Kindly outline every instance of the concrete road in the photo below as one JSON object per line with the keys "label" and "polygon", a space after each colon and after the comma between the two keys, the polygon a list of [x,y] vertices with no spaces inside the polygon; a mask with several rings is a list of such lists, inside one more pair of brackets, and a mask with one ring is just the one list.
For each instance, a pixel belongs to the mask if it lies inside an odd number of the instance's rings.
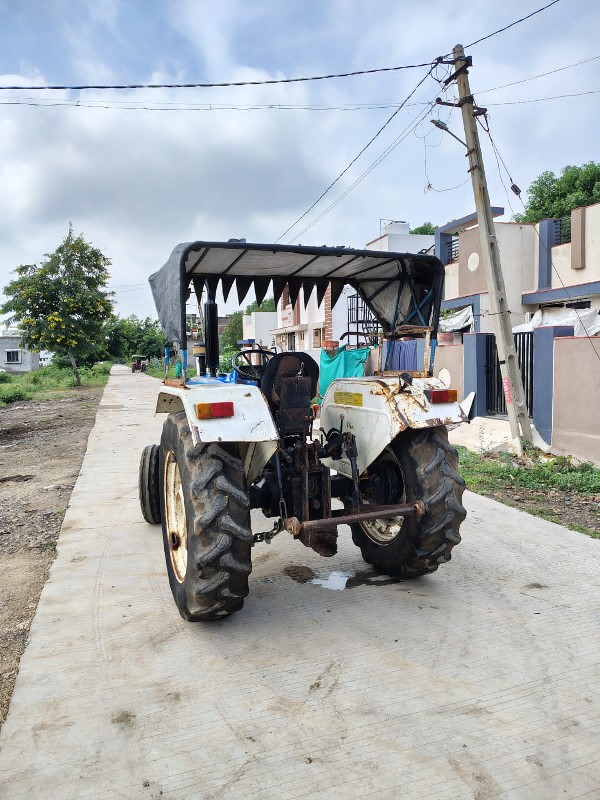
{"label": "concrete road", "polygon": [[[158,440],[162,419],[152,417],[157,382],[143,375],[120,372],[110,378],[60,536],[58,555],[44,589],[22,662],[9,715],[0,737],[0,797],[6,800],[121,798],[173,799],[364,798],[416,800],[600,798],[600,622],[600,542],[474,495],[466,494],[468,516],[452,562],[427,579],[392,583],[371,573],[343,530],[339,555],[328,561],[280,535],[271,546],[257,544],[250,594],[242,613],[210,625],[185,624],[176,611],[166,578],[160,530],[141,521],[137,498],[138,458],[143,445]],[[285,572],[292,565],[312,568],[318,580],[301,584]]]}

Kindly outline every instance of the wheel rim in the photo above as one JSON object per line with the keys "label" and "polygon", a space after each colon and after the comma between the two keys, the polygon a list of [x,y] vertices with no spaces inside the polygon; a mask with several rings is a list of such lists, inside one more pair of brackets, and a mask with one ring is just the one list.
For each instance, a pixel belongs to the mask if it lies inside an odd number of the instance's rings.
{"label": "wheel rim", "polygon": [[164,475],[164,498],[166,534],[172,568],[176,579],[180,583],[184,583],[187,567],[187,524],[180,472],[174,452],[169,450],[165,458]]}
{"label": "wheel rim", "polygon": [[[383,484],[381,502],[386,505],[403,503],[406,501],[405,484],[400,465],[393,453],[388,451],[378,465],[377,471]],[[360,523],[362,530],[376,545],[387,546],[394,542],[400,535],[405,521],[404,517],[400,516],[388,519],[378,519]],[[369,503],[368,497],[365,503]]]}

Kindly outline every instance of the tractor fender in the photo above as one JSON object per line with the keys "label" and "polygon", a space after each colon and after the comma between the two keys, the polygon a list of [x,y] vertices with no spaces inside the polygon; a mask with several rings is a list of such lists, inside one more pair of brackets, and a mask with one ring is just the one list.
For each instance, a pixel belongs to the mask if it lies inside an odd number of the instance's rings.
{"label": "tractor fender", "polygon": [[[408,428],[421,429],[460,423],[468,420],[457,402],[431,404],[424,393],[428,389],[446,389],[445,385],[437,378],[414,378],[411,386],[395,376],[335,379],[328,388],[321,407],[320,426],[325,433],[334,428],[355,434],[358,453],[357,462],[359,473],[363,473],[395,438]],[[327,459],[327,465],[350,478],[351,474],[350,462],[345,458],[338,461]]]}
{"label": "tractor fender", "polygon": [[[156,413],[170,413],[185,412],[194,444],[218,442],[239,444],[248,484],[252,483],[278,447],[278,433],[266,400],[259,388],[253,385],[226,383],[208,378],[201,383],[184,386],[162,385],[157,399]],[[204,419],[199,419],[195,409],[197,403],[233,402],[233,416]]]}

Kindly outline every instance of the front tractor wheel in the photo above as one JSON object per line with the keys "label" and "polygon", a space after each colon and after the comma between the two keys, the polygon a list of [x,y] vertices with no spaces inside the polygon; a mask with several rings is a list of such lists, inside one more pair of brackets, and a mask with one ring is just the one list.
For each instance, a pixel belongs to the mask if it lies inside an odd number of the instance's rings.
{"label": "front tractor wheel", "polygon": [[367,494],[364,499],[368,502],[387,505],[423,501],[428,508],[422,519],[412,516],[376,520],[351,525],[353,542],[360,548],[363,558],[380,572],[395,577],[415,577],[433,572],[443,563],[450,560],[452,548],[460,542],[459,526],[467,513],[461,503],[465,483],[457,471],[457,451],[449,444],[446,428],[441,427],[425,430],[408,430],[396,439],[369,468],[371,495]]}
{"label": "front tractor wheel", "polygon": [[138,490],[141,509],[144,520],[150,524],[157,524],[161,523],[160,504],[159,471],[159,445],[149,445],[144,448],[140,461],[139,471]]}
{"label": "front tractor wheel", "polygon": [[244,598],[248,593],[248,576],[251,571],[251,551],[253,536],[250,527],[250,507],[242,463],[238,456],[216,444],[194,445],[185,413],[169,414],[164,424],[160,448],[160,493],[163,542],[170,585],[177,606],[183,618],[189,621],[208,621],[229,615],[242,608]]}

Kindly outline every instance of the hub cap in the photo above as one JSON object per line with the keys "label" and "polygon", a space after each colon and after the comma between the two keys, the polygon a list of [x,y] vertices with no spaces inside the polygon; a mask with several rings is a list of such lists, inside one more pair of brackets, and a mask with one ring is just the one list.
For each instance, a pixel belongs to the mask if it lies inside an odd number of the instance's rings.
{"label": "hub cap", "polygon": [[[380,480],[380,492],[378,498],[365,498],[366,502],[374,502],[385,505],[406,503],[406,494],[404,488],[404,483],[400,467],[393,454],[389,453],[375,465],[373,471]],[[384,546],[388,545],[397,539],[401,532],[405,518],[401,516],[388,519],[378,519],[359,523],[365,533],[374,543]]]}
{"label": "hub cap", "polygon": [[174,452],[169,451],[165,459],[164,474],[164,492],[165,520],[170,558],[174,574],[179,583],[183,583],[186,574],[187,564],[187,525],[180,473]]}

